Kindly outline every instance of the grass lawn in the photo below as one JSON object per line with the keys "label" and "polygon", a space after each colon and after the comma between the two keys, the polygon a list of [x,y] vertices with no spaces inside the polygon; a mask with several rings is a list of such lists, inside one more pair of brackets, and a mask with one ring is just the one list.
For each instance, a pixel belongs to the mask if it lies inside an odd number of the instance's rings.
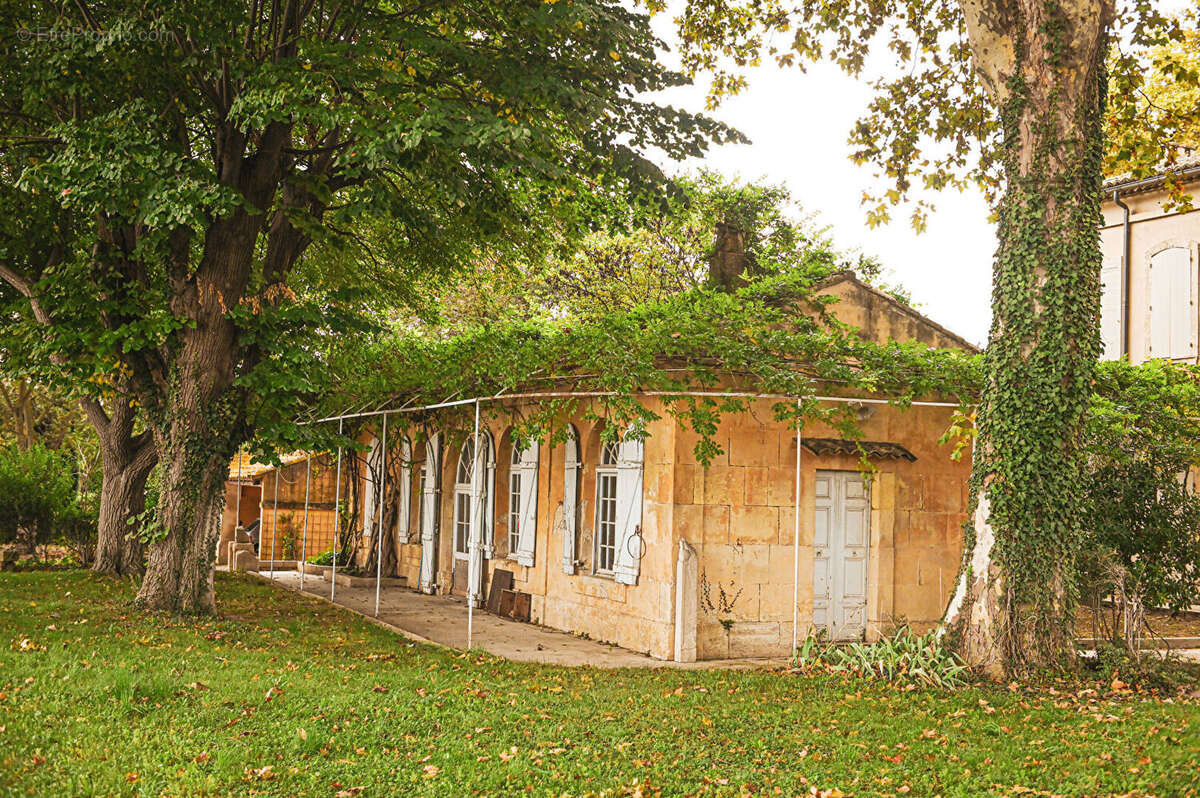
{"label": "grass lawn", "polygon": [[218,574],[217,595],[223,617],[195,622],[137,615],[130,610],[131,585],[76,572],[0,573],[0,793],[36,795],[317,795],[624,794],[808,795],[813,788],[855,795],[1198,795],[1200,790],[1200,711],[1195,699],[1160,700],[1126,692],[1020,691],[991,687],[950,692],[914,691],[838,678],[759,672],[607,671],[526,665],[410,643],[338,609],[249,579]]}

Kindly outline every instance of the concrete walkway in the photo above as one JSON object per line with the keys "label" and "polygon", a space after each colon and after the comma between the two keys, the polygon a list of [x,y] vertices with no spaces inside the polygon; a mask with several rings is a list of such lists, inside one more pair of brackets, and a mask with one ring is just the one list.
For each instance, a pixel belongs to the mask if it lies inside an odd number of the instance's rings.
{"label": "concrete walkway", "polygon": [[[721,660],[686,663],[667,662],[625,649],[548,628],[501,618],[476,609],[473,622],[473,645],[497,656],[516,661],[573,666],[585,665],[604,668],[643,668],[666,667],[692,669],[747,669],[787,665],[784,660]],[[403,587],[387,586],[381,588],[379,622],[410,638],[460,650],[465,649],[467,640],[467,607],[464,599],[457,596],[429,596]],[[346,587],[338,585],[335,604],[371,619],[374,615],[375,587]],[[330,601],[330,582],[308,573],[305,577],[303,593]],[[292,590],[300,591],[300,574],[295,571],[275,571],[273,584]],[[270,581],[270,573],[261,573],[260,578]]]}

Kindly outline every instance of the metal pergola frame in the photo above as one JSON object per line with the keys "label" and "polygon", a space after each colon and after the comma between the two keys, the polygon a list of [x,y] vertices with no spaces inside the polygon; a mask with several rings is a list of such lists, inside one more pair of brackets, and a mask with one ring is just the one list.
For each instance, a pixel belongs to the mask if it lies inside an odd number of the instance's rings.
{"label": "metal pergola frame", "polygon": [[[376,577],[374,618],[379,616],[381,580],[383,499],[386,494],[386,441],[388,416],[474,405],[473,457],[468,571],[467,614],[467,651],[473,648],[473,611],[480,597],[475,590],[482,585],[481,535],[482,531],[481,480],[480,410],[482,404],[488,403],[566,398],[600,398],[627,394],[591,391],[548,391],[512,394],[497,394],[430,404],[345,413],[300,423],[309,425],[338,422],[339,434],[343,433],[345,420],[381,417],[381,442],[384,466],[379,477],[376,540]],[[864,397],[818,396],[805,397],[792,395],[731,391],[639,391],[627,395],[672,398],[737,398],[796,402],[798,408],[805,400],[822,402],[883,405],[896,404],[893,400]],[[799,539],[803,424],[798,422],[796,429],[797,450],[794,495],[792,652],[798,644],[800,550]],[[336,595],[336,573],[340,525],[341,471],[343,447],[337,448],[337,472],[335,498],[334,556],[330,600],[334,602]],[[312,452],[306,456],[306,481],[301,560],[298,564],[301,591],[304,583]],[[273,516],[271,580],[274,580],[274,546],[277,511],[279,469],[276,469]],[[955,408],[963,405],[958,402],[913,400],[902,405]]]}

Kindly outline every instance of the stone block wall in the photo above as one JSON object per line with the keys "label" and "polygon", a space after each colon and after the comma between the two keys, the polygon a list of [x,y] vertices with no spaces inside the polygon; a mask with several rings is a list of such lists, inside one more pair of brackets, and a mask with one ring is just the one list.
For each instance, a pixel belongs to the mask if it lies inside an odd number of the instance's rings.
{"label": "stone block wall", "polygon": [[[676,439],[676,517],[678,534],[697,550],[699,559],[697,658],[787,656],[791,646],[793,594],[798,585],[799,637],[811,629],[813,601],[813,566],[814,482],[818,469],[857,471],[860,465],[856,456],[818,456],[802,450],[799,549],[794,548],[796,433],[771,419],[769,402],[749,413],[723,421],[717,437],[725,451],[706,470],[697,464],[692,450],[698,436],[681,430]],[[863,428],[866,439],[900,443],[917,456],[916,462],[888,459],[875,461],[876,473],[872,475],[868,577],[868,638],[888,632],[896,622],[907,620],[920,630],[936,623],[953,586],[961,551],[961,524],[965,517],[969,463],[951,461],[949,447],[935,444],[950,420],[948,408],[899,409],[868,405]],[[813,437],[840,437],[835,431],[810,425],[804,434]]]}

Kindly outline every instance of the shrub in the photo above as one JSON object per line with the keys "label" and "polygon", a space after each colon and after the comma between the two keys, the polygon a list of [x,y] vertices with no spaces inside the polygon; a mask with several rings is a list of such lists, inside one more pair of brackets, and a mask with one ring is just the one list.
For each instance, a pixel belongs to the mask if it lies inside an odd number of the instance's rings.
{"label": "shrub", "polygon": [[[329,566],[334,564],[334,553],[332,548],[314,556],[309,558],[308,562],[316,565]],[[338,553],[337,562],[338,567],[343,568],[349,566],[351,553],[346,548],[342,548]]]}
{"label": "shrub", "polygon": [[1097,632],[1123,644],[1137,659],[1146,607],[1185,608],[1200,600],[1200,496],[1196,490],[1194,469],[1200,464],[1200,381],[1195,368],[1158,360],[1136,367],[1120,362],[1102,363],[1097,378],[1097,396],[1092,403],[1085,440],[1089,467],[1088,516],[1091,520],[1089,534],[1081,541],[1078,580],[1082,598],[1093,607],[1096,620],[1102,620],[1101,603],[1106,596],[1113,602],[1113,624]]}
{"label": "shrub", "polygon": [[837,645],[827,642],[823,632],[816,635],[810,634],[793,655],[793,665],[801,670],[844,673],[863,678],[944,688],[960,687],[964,684],[965,664],[938,640],[935,631],[919,637],[905,624],[892,636],[870,644],[856,643]]}
{"label": "shrub", "polygon": [[72,553],[81,566],[88,567],[93,563],[98,537],[98,509],[80,500],[74,501],[63,510],[56,521],[57,532],[62,542]]}
{"label": "shrub", "polygon": [[38,546],[46,546],[55,538],[75,504],[75,481],[70,463],[55,451],[38,444],[23,450],[14,445],[0,447],[0,543],[16,543],[32,551]]}

